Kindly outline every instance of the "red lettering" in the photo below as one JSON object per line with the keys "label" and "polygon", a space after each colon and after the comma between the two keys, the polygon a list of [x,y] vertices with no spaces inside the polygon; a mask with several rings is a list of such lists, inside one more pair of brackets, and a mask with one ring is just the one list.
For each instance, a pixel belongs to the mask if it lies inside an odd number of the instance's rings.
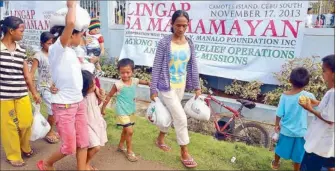
{"label": "red lettering", "polygon": [[197,32],[199,28],[201,29],[201,33],[199,34],[206,34],[205,28],[204,25],[203,20],[199,20],[198,24],[194,32],[195,33],[199,33]]}
{"label": "red lettering", "polygon": [[[134,10],[133,12],[131,7],[130,9],[130,4],[132,3],[128,3],[128,9],[127,7],[128,11],[128,14],[126,15],[133,15],[134,14]],[[131,11],[132,11],[132,12],[131,13]]]}
{"label": "red lettering", "polygon": [[216,24],[216,20],[210,20],[210,29],[208,34],[212,34],[212,28],[214,28],[215,35],[216,34],[218,34],[218,32],[220,29],[221,27],[221,33],[219,34],[223,35],[226,35],[225,28],[225,21],[227,20],[219,20],[220,22],[218,26]]}
{"label": "red lettering", "polygon": [[169,15],[166,17],[171,17],[176,10],[176,8],[175,3],[172,3],[172,5],[170,9]]}
{"label": "red lettering", "polygon": [[[150,18],[150,21],[147,31],[153,30],[151,31],[162,31],[161,28],[161,26],[162,18],[158,18],[156,21],[158,22],[155,23],[155,18]],[[153,25],[153,27],[151,30],[151,25]]]}
{"label": "red lettering", "polygon": [[140,30],[141,30],[141,27],[140,18],[136,18],[136,19],[132,27],[130,28],[133,29],[134,29],[135,25],[137,28],[135,29]]}
{"label": "red lettering", "polygon": [[290,21],[286,20],[282,20],[282,21],[284,24],[283,35],[279,37],[288,37],[286,34],[286,28],[288,27],[291,32],[296,39],[297,37],[298,31],[300,23],[301,22],[303,21],[297,21],[296,19],[296,30],[294,30],[294,28],[292,24],[291,25]]}
{"label": "red lettering", "polygon": [[154,3],[151,3],[151,9],[147,3],[144,3],[144,6],[143,11],[141,16],[146,16],[145,13],[146,10],[150,17],[151,16],[152,16],[153,9]]}
{"label": "red lettering", "polygon": [[186,3],[181,3],[182,8],[181,9],[185,11],[189,11],[191,7],[190,3],[184,2]]}
{"label": "red lettering", "polygon": [[191,31],[192,27],[192,19],[190,19],[188,23],[188,29],[187,33],[192,33],[192,29]]}
{"label": "red lettering", "polygon": [[158,4],[157,5],[155,11],[156,15],[159,17],[164,17],[166,15],[167,11],[166,10],[162,10],[162,15],[159,14],[159,8],[162,4],[163,8],[165,8],[165,4],[164,3],[160,3]]}
{"label": "red lettering", "polygon": [[31,10],[31,18],[29,19],[34,19],[35,11],[36,10]]}
{"label": "red lettering", "polygon": [[167,21],[167,23],[164,30],[165,32],[170,31],[171,27],[171,18],[168,23]]}
{"label": "red lettering", "polygon": [[256,27],[264,20],[257,20],[257,23],[254,27],[252,23],[254,21],[252,20],[245,20],[245,22],[247,22],[250,28],[250,32],[249,36],[256,36],[255,33]]}
{"label": "red lettering", "polygon": [[241,30],[238,20],[235,20],[228,35],[232,35],[232,32],[234,29],[237,30],[237,34],[235,35],[240,36],[242,36]]}
{"label": "red lettering", "polygon": [[131,17],[128,16],[126,22],[126,29],[129,29],[130,27],[130,23]]}
{"label": "red lettering", "polygon": [[276,26],[275,28],[274,22],[275,21],[271,20],[270,21],[264,32],[261,36],[266,36],[266,32],[269,30],[273,31],[272,32],[272,37],[277,37]]}

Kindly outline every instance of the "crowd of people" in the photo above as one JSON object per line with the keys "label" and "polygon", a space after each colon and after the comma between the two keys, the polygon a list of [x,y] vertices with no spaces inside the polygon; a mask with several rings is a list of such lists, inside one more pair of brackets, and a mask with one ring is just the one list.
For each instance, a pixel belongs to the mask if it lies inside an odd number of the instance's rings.
{"label": "crowd of people", "polygon": [[[135,154],[132,147],[133,126],[135,122],[136,102],[136,87],[140,84],[149,86],[152,100],[160,96],[172,116],[178,144],[181,150],[181,161],[186,168],[196,168],[197,163],[190,154],[187,147],[190,142],[187,125],[187,118],[181,103],[185,90],[194,90],[196,98],[201,94],[195,49],[192,40],[185,36],[189,21],[188,13],[179,9],[171,16],[172,34],[163,38],[159,41],[153,65],[151,82],[143,81],[133,77],[134,67],[134,62],[128,58],[120,60],[117,65],[120,75],[120,80],[115,83],[106,96],[100,85],[98,77],[102,72],[99,63],[99,57],[104,54],[104,39],[100,32],[100,23],[98,19],[92,19],[88,30],[75,30],[76,12],[76,1],[67,1],[68,12],[66,17],[64,26],[54,26],[47,32],[41,33],[41,51],[35,54],[30,72],[25,51],[17,42],[23,38],[24,24],[20,18],[10,16],[0,21],[1,30],[4,35],[1,41],[0,76],[1,134],[1,142],[5,152],[7,162],[15,167],[21,167],[25,165],[22,155],[29,158],[35,154],[30,144],[31,127],[33,119],[29,90],[34,103],[44,103],[47,107],[48,119],[51,129],[44,139],[51,144],[61,142],[60,150],[55,151],[47,158],[37,162],[38,170],[54,170],[54,164],[68,155],[76,154],[78,170],[97,170],[91,163],[92,158],[108,140],[106,123],[104,117],[106,108],[112,97],[116,95],[116,115],[117,125],[123,127],[117,151],[124,154],[129,161],[135,162],[139,159]],[[283,93],[280,100],[277,114],[275,130],[281,134],[275,152],[275,158],[271,164],[273,169],[278,169],[280,165],[280,158],[291,159],[294,163],[294,170],[318,170],[323,167],[334,169],[334,76],[335,69],[334,54],[323,58],[323,76],[328,86],[328,91],[321,102],[316,100],[312,94],[303,90],[309,82],[309,73],[304,67],[293,69],[290,79],[292,90]],[[160,127],[158,136],[155,142],[156,146],[161,150],[168,152],[172,149],[165,143],[164,139],[169,127]],[[307,131],[307,119],[308,111],[316,116]],[[299,98],[303,95],[309,97],[306,103],[299,103]],[[35,85],[32,79],[37,68],[38,79]]]}

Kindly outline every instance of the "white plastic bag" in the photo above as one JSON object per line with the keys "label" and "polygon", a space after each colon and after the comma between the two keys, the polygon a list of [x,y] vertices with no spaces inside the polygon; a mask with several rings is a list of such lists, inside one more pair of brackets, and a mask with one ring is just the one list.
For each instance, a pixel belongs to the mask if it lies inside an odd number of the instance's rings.
{"label": "white plastic bag", "polygon": [[154,124],[160,127],[168,127],[171,125],[172,121],[171,115],[167,109],[160,100],[160,99],[156,97],[155,100],[155,102],[152,102],[149,106],[147,110],[147,117],[151,117],[152,121],[153,119],[153,124]]}
{"label": "white plastic bag", "polygon": [[196,100],[194,95],[190,100],[188,100],[184,107],[186,114],[195,119],[199,120],[203,120],[208,121],[210,118],[211,113],[210,109],[205,102],[203,97],[198,97]]}
{"label": "white plastic bag", "polygon": [[51,127],[47,121],[44,117],[40,112],[40,105],[38,104],[33,103],[34,111],[34,115],[32,129],[32,134],[30,138],[31,141],[34,141],[38,139],[44,138],[47,134],[50,131]]}
{"label": "white plastic bag", "polygon": [[[91,18],[88,12],[77,4],[76,11],[76,17],[75,26],[75,30],[80,31],[87,29],[90,23]],[[50,28],[54,27],[55,26],[65,26],[66,22],[66,15],[68,11],[68,8],[66,7],[60,9],[53,14],[50,19]]]}

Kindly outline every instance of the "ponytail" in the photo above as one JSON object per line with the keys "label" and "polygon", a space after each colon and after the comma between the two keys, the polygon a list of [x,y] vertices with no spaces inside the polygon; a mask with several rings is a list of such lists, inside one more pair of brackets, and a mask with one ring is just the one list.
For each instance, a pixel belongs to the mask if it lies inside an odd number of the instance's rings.
{"label": "ponytail", "polygon": [[65,27],[63,26],[55,26],[50,29],[50,33],[53,34],[54,38],[53,39],[54,42],[61,36]]}

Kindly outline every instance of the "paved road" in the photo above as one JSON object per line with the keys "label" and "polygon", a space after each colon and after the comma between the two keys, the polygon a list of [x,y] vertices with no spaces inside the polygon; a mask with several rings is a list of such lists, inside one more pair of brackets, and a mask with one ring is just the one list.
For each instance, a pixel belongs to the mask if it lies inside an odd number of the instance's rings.
{"label": "paved road", "polygon": [[[122,153],[116,152],[116,147],[108,145],[108,146],[101,148],[101,150],[93,160],[92,164],[100,170],[174,170],[171,168],[165,167],[164,165],[150,161],[141,160],[133,163],[128,161]],[[38,141],[31,143],[36,153],[32,158],[26,159],[26,166],[19,168],[15,168],[10,165],[5,161],[6,158],[2,147],[1,149],[1,170],[37,170],[36,163],[38,160],[46,158],[53,152],[59,149],[58,145],[51,145],[42,140],[38,140]],[[75,156],[68,156],[56,164],[55,166],[57,170],[76,170],[76,163]]]}

